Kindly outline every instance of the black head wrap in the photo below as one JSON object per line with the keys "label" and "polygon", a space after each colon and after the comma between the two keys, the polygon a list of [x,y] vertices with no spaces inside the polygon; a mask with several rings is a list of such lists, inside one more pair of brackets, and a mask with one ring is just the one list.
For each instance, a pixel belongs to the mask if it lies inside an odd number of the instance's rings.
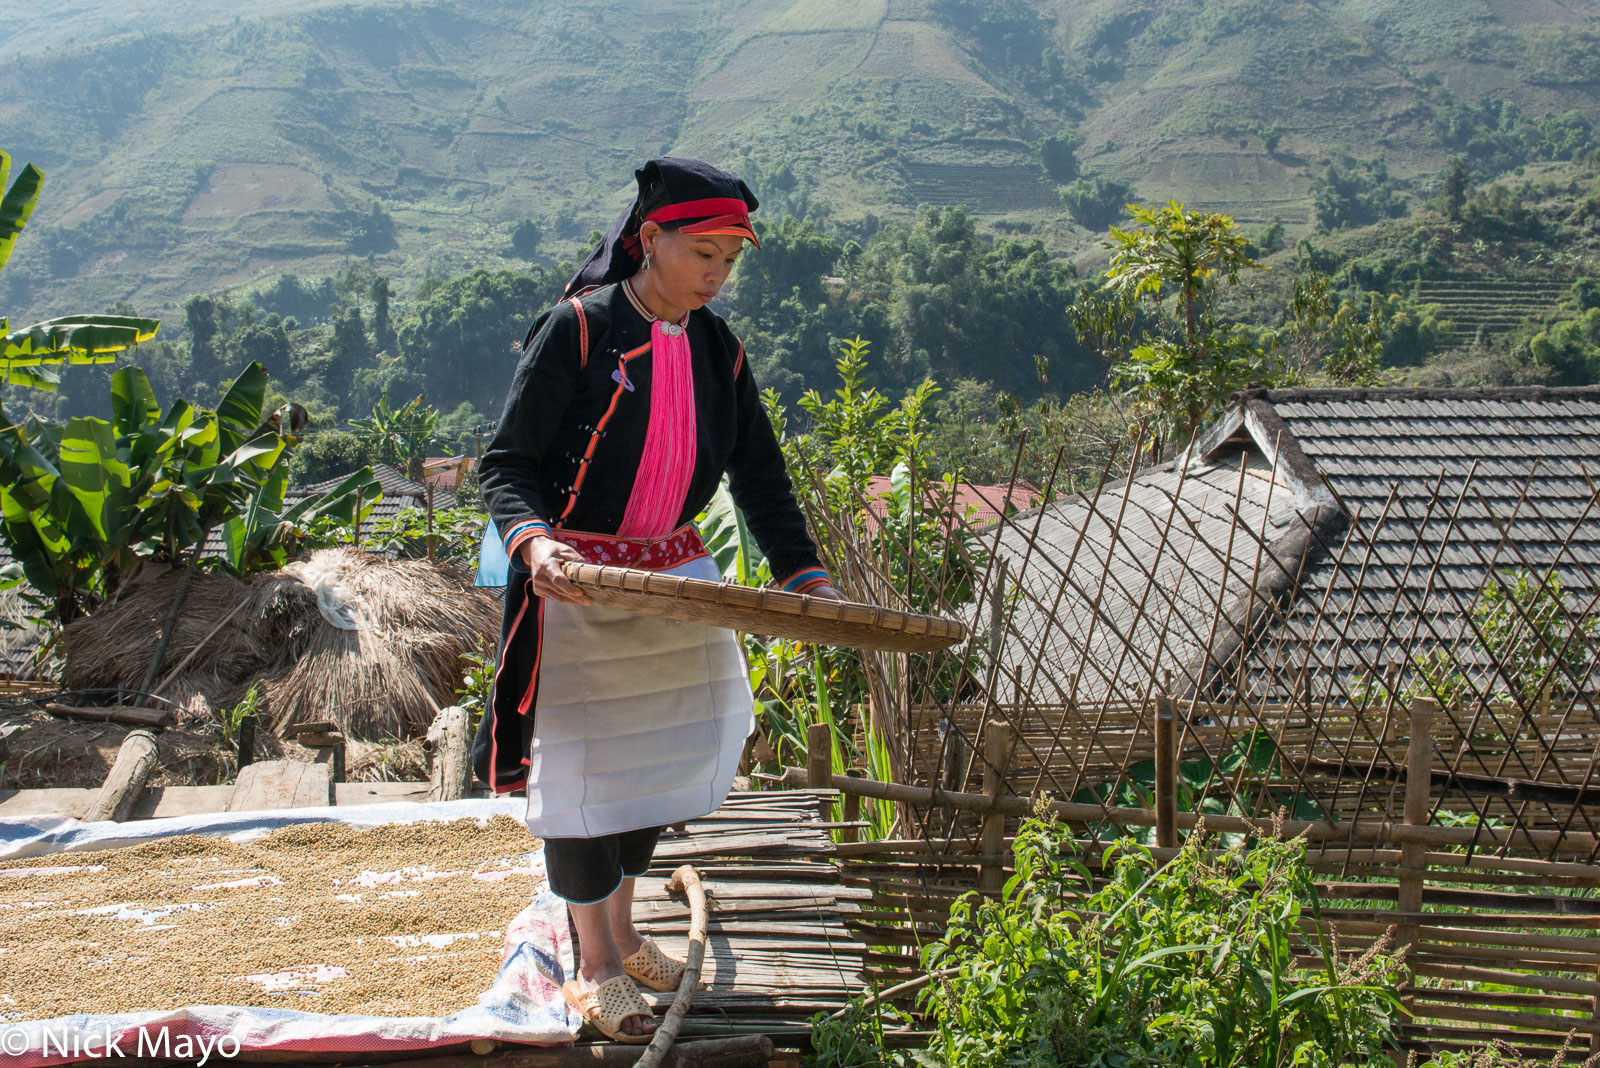
{"label": "black head wrap", "polygon": [[634,172],[639,189],[633,202],[616,220],[565,287],[565,297],[630,278],[641,265],[638,234],[643,222],[651,218],[689,233],[713,233],[742,235],[760,247],[747,216],[760,204],[743,181],[711,165],[697,160],[666,157],[650,161]]}

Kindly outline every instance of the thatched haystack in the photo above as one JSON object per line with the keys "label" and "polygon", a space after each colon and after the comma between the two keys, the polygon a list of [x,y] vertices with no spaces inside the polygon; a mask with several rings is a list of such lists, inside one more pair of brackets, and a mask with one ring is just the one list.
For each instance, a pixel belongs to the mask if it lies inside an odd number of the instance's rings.
{"label": "thatched haystack", "polygon": [[[250,584],[223,573],[199,573],[192,579],[156,682],[180,664],[188,652],[205,640],[200,652],[161,690],[162,696],[185,706],[197,695],[204,696],[214,709],[233,705],[246,682],[264,671],[274,651],[257,634],[248,607],[238,607],[254,595]],[[63,684],[68,689],[141,689],[183,573],[177,569],[143,567],[127,581],[115,597],[92,615],[69,623],[62,632]]]}
{"label": "thatched haystack", "polygon": [[[463,674],[462,655],[492,645],[499,626],[500,603],[494,595],[471,587],[469,574],[451,564],[427,560],[389,560],[340,547],[314,552],[304,561],[244,582],[219,574],[199,574],[192,580],[162,671],[170,672],[203,641],[198,653],[162,690],[162,695],[182,703],[198,692],[219,710],[237,704],[252,683],[260,680],[268,722],[280,735],[300,722],[332,720],[352,739],[408,738],[425,732],[437,706],[451,704]],[[177,589],[177,572],[128,588],[116,602],[68,627],[64,635],[67,687],[140,687],[164,620]]]}

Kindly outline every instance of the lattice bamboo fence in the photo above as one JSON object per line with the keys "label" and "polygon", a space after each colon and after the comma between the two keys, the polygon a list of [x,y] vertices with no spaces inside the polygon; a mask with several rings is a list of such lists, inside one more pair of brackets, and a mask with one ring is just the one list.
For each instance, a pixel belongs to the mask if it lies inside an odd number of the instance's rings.
{"label": "lattice bamboo fence", "polygon": [[[1140,477],[978,530],[947,514],[946,533],[975,576],[970,598],[943,607],[974,624],[974,639],[951,659],[873,656],[867,670],[880,679],[862,716],[894,749],[895,784],[836,774],[822,763],[789,776],[842,789],[848,817],[864,804],[893,803],[898,817],[890,841],[842,843],[851,877],[875,892],[859,931],[875,949],[867,961],[886,984],[915,974],[915,948],[938,934],[954,896],[1002,886],[1015,822],[1046,798],[1077,831],[1091,866],[1107,839],[1135,831],[1167,855],[1202,815],[1211,832],[1260,830],[1276,813],[1289,833],[1305,835],[1342,953],[1357,955],[1382,936],[1406,948],[1412,972],[1405,1042],[1419,1048],[1471,1047],[1495,1038],[1546,1057],[1576,1031],[1575,1059],[1600,1046],[1600,620],[1600,496],[1591,477],[1587,502],[1544,499],[1536,470],[1515,498],[1477,494],[1472,477],[1437,480],[1426,494],[1396,492],[1377,516],[1296,507],[1270,465],[1241,456],[1233,499],[1186,497],[1182,467],[1149,476],[1163,485],[1155,506],[1139,501]],[[860,593],[893,604],[916,581],[935,589],[945,576],[917,571],[911,551],[853,534],[838,516],[812,516],[830,529],[831,564]],[[928,507],[949,512],[935,489]]]}

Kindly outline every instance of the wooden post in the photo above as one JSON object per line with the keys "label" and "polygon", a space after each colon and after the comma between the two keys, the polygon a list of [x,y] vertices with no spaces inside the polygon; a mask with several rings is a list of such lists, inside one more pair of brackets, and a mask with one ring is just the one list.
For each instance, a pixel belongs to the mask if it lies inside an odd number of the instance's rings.
{"label": "wooden post", "polygon": [[[1591,1022],[1600,1024],[1600,993],[1595,993],[1591,999]],[[1590,1041],[1590,1055],[1600,1054],[1600,1033],[1591,1034]],[[1600,981],[1600,966],[1596,967],[1596,978]]]}
{"label": "wooden post", "polygon": [[[1431,699],[1419,697],[1411,701],[1409,712],[1410,723],[1406,763],[1407,772],[1404,799],[1404,825],[1425,827],[1429,821],[1432,751],[1431,729],[1436,707]],[[1403,913],[1421,912],[1425,886],[1426,844],[1406,841],[1402,843],[1398,887],[1397,910]],[[1415,920],[1402,920],[1398,926],[1395,950],[1409,950],[1417,940],[1419,926]],[[1412,998],[1403,999],[1408,1011],[1412,1009]]]}
{"label": "wooden post", "polygon": [[128,819],[157,762],[158,746],[154,734],[144,730],[132,730],[123,740],[116,760],[109,772],[99,793],[84,818],[86,822],[107,821],[123,822]]}
{"label": "wooden post", "polygon": [[813,723],[807,729],[807,784],[810,789],[830,789],[832,785],[832,730],[826,723]]}
{"label": "wooden post", "polygon": [[995,807],[1001,796],[1011,749],[1012,733],[1009,724],[992,721],[987,726],[984,737],[984,793],[990,803],[990,810],[984,814],[981,827],[981,851],[985,855],[980,868],[979,891],[986,894],[997,894],[1004,885],[1004,863],[990,859],[1005,851],[1005,813]]}
{"label": "wooden post", "polygon": [[251,714],[244,717],[240,722],[237,743],[238,748],[236,762],[237,769],[241,770],[253,762],[254,758],[255,738],[257,726],[257,715]]}
{"label": "wooden post", "polygon": [[429,801],[457,800],[470,795],[470,778],[471,774],[469,716],[467,710],[458,706],[450,706],[440,711],[429,728],[426,738],[431,749]]}
{"label": "wooden post", "polygon": [[[430,482],[426,482],[426,550],[427,558],[431,560],[435,555],[434,516],[434,485]],[[427,473],[424,467],[423,476],[425,481],[427,478]]]}
{"label": "wooden post", "polygon": [[1155,779],[1156,835],[1158,848],[1176,848],[1179,844],[1177,825],[1177,753],[1175,704],[1170,696],[1162,695],[1156,698],[1155,743]]}
{"label": "wooden post", "polygon": [[[858,821],[861,817],[861,796],[853,792],[845,792],[843,798],[843,821],[847,823]],[[845,827],[841,829],[840,838],[841,842],[851,843],[859,841],[859,827]],[[861,769],[851,768],[845,773],[852,778],[866,778],[865,774]]]}

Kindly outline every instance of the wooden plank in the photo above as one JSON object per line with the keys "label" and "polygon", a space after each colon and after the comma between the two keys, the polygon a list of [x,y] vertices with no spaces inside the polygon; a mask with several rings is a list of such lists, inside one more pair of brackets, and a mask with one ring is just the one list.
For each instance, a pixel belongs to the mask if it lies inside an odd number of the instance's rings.
{"label": "wooden plank", "polygon": [[57,816],[69,818],[82,818],[99,794],[99,788],[41,788],[0,790],[0,818],[22,818],[44,816]]}
{"label": "wooden plank", "polygon": [[424,782],[345,782],[334,784],[334,803],[340,807],[403,802],[426,802],[429,798],[429,784]]}
{"label": "wooden plank", "polygon": [[329,764],[279,760],[252,764],[242,769],[228,801],[226,811],[237,812],[329,806],[334,803],[332,770]]}
{"label": "wooden plank", "polygon": [[165,787],[148,787],[134,807],[132,819],[160,818],[224,812],[233,789],[232,785]]}

